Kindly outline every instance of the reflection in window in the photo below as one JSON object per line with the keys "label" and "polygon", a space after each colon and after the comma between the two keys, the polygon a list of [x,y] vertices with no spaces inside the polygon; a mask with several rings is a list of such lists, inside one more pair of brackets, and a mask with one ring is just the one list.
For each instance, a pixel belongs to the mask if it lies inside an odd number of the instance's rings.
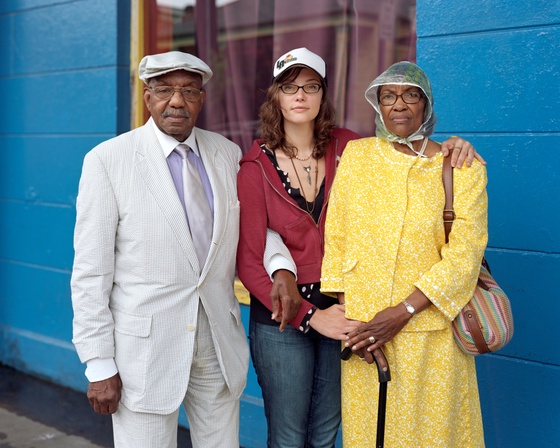
{"label": "reflection in window", "polygon": [[364,98],[364,90],[374,78],[391,64],[400,60],[416,61],[415,0],[215,0],[146,0],[146,54],[177,50],[195,54],[209,64],[215,75],[206,87],[207,98],[197,126],[221,133],[239,144],[244,151],[248,150],[256,134],[258,108],[264,99],[264,92],[272,79],[272,64],[282,54],[291,49],[304,46],[322,56],[327,63],[329,88],[337,110],[337,124],[351,129],[365,136],[374,133],[373,111]]}

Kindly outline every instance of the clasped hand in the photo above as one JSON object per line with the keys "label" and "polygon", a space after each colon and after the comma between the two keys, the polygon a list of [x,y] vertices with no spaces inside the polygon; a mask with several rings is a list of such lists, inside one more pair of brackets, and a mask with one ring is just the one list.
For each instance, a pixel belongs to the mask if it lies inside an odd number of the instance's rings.
{"label": "clasped hand", "polygon": [[382,370],[386,370],[387,364],[381,350],[384,344],[392,340],[404,327],[410,319],[411,315],[407,313],[403,306],[397,305],[385,309],[376,314],[369,322],[363,323],[353,331],[348,333],[345,344],[346,347],[351,347],[352,351],[369,363],[374,363],[374,356],[380,362]]}
{"label": "clasped hand", "polygon": [[[274,273],[274,282],[270,293],[270,297],[272,304],[272,318],[280,323],[279,331],[283,331],[287,324],[295,318],[301,306],[302,300],[294,276],[291,272],[284,270],[279,270]],[[334,339],[340,340],[344,340],[347,334],[357,329],[361,324],[361,322],[346,319],[344,305],[335,305],[323,310],[316,310],[309,323],[312,328],[324,336]]]}

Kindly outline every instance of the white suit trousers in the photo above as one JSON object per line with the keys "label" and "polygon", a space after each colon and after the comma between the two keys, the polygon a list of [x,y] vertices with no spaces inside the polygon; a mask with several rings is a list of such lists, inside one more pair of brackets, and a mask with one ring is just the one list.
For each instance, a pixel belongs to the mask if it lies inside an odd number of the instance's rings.
{"label": "white suit trousers", "polygon": [[[226,384],[217,360],[208,320],[202,304],[199,302],[198,325],[188,388],[183,401],[189,423],[191,439],[193,448],[232,448],[239,447],[239,400],[232,396]],[[177,428],[179,409],[167,415],[133,412],[120,403],[118,411],[113,415],[113,427],[115,448],[177,448]]]}

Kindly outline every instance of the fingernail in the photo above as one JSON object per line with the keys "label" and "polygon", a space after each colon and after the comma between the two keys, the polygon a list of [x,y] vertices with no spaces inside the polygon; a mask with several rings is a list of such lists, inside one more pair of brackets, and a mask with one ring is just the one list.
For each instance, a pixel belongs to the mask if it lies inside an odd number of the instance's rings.
{"label": "fingernail", "polygon": [[345,347],[349,347],[349,343],[347,342],[343,345],[345,345]]}

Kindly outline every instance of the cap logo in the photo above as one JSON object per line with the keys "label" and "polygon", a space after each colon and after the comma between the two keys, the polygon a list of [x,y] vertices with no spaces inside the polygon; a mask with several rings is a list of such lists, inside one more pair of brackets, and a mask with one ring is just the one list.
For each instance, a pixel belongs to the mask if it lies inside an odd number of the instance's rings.
{"label": "cap logo", "polygon": [[284,67],[285,64],[297,61],[297,58],[292,56],[291,54],[288,54],[284,60],[281,60],[277,61],[276,67],[279,71],[280,70]]}

